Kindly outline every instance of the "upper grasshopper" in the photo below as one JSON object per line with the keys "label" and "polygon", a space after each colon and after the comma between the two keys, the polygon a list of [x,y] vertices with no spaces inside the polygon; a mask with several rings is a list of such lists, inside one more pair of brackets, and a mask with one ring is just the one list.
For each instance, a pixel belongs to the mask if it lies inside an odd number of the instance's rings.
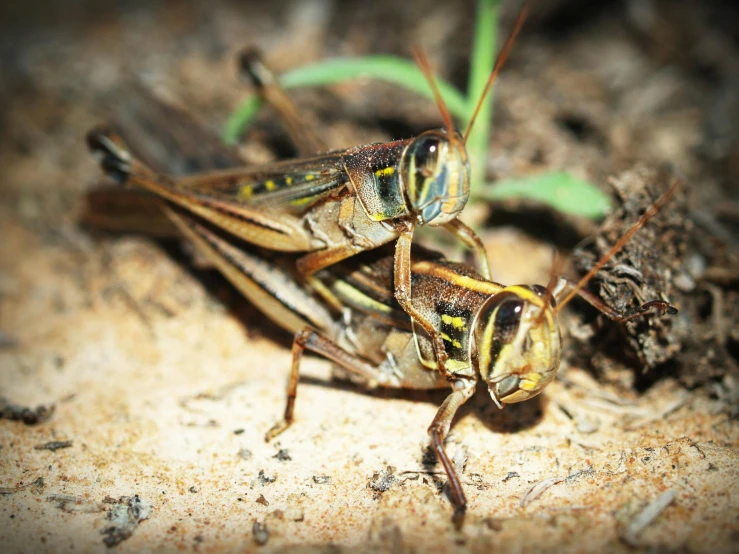
{"label": "upper grasshopper", "polygon": [[[413,300],[410,265],[413,234],[417,226],[442,226],[477,252],[483,276],[490,277],[484,246],[473,230],[457,219],[470,196],[469,163],[463,137],[457,132],[436,88],[425,58],[418,53],[417,58],[434,92],[445,123],[445,129],[427,131],[415,138],[368,145],[257,167],[212,172],[177,178],[157,174],[131,155],[117,135],[99,128],[88,133],[88,144],[100,157],[103,168],[117,180],[144,188],[239,238],[268,249],[307,253],[296,261],[301,275],[307,276],[347,258],[396,240],[394,260],[394,295],[400,305],[430,336],[435,360],[442,374],[450,376],[445,364],[447,355],[442,335],[423,311],[418,309]],[[311,132],[297,132],[300,126],[291,115],[298,113],[264,65],[252,55],[241,59],[261,93],[286,118],[298,144],[314,143]],[[493,68],[482,102],[495,79],[526,14],[522,11]]]}

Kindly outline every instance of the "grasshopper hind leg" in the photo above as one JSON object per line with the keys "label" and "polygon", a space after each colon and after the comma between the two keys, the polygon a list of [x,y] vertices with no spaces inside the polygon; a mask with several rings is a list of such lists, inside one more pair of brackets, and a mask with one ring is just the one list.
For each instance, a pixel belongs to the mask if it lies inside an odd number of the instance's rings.
{"label": "grasshopper hind leg", "polygon": [[300,114],[300,110],[292,101],[280,85],[277,78],[265,63],[259,50],[253,47],[241,52],[238,60],[240,73],[245,78],[255,87],[258,94],[278,115],[291,140],[302,155],[311,155],[329,150],[325,142],[303,119]]}
{"label": "grasshopper hind leg", "polygon": [[283,419],[274,425],[266,434],[265,441],[269,442],[290,427],[294,420],[294,410],[300,374],[300,365],[304,351],[307,350],[330,360],[347,370],[367,380],[369,387],[386,386],[397,386],[398,384],[378,367],[371,364],[359,357],[346,351],[340,346],[319,332],[311,328],[305,328],[295,334],[292,350],[293,357],[292,366],[287,389],[287,399]]}

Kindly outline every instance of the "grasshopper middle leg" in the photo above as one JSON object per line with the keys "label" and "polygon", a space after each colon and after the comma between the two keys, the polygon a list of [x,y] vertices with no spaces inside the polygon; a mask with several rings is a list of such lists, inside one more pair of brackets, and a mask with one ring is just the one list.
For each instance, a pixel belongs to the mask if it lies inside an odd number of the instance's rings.
{"label": "grasshopper middle leg", "polygon": [[367,380],[370,388],[381,386],[398,386],[394,379],[383,372],[377,367],[357,356],[348,352],[331,340],[312,328],[306,328],[296,333],[293,343],[292,352],[293,356],[291,372],[288,383],[286,406],[283,419],[272,427],[266,434],[265,439],[268,442],[288,428],[294,420],[294,409],[300,374],[300,365],[303,353],[306,349],[330,360],[347,370]]}

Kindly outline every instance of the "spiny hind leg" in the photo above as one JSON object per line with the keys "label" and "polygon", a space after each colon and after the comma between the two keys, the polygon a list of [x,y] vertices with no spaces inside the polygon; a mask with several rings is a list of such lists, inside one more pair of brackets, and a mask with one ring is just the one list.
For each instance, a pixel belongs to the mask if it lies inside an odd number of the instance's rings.
{"label": "spiny hind leg", "polygon": [[298,271],[304,276],[307,277],[323,269],[355,255],[363,251],[365,249],[348,244],[316,251],[307,254],[299,258],[296,263]]}
{"label": "spiny hind leg", "polygon": [[287,429],[294,420],[294,410],[300,374],[300,365],[304,351],[308,350],[328,359],[354,374],[367,380],[369,387],[384,386],[397,386],[396,382],[379,368],[348,352],[316,330],[307,328],[296,333],[293,343],[292,351],[293,357],[292,366],[287,389],[287,400],[283,419],[272,427],[266,435],[265,440],[269,441]]}
{"label": "spiny hind leg", "polygon": [[271,70],[264,62],[260,51],[255,48],[248,48],[239,55],[239,68],[241,73],[256,89],[259,95],[279,116],[285,129],[301,155],[309,155],[327,151],[328,147],[311,126],[306,123],[299,110],[280,85],[278,79]]}

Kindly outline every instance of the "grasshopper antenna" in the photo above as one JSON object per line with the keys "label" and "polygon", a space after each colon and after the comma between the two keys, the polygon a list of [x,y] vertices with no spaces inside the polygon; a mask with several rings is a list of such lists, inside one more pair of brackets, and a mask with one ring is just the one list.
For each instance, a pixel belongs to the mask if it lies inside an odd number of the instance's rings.
{"label": "grasshopper antenna", "polygon": [[513,44],[521,29],[528,13],[528,7],[525,3],[518,15],[511,32],[506,40],[494,65],[483,92],[480,97],[470,120],[464,134],[463,142],[465,145],[467,141],[480,110],[492,87],[502,67],[507,59]]}
{"label": "grasshopper antenna", "polygon": [[550,268],[550,273],[543,300],[542,308],[535,322],[536,325],[539,325],[543,319],[547,308],[550,304],[554,295],[554,291],[564,266],[564,258],[560,255],[558,250],[555,248],[552,252],[552,262]]}
{"label": "grasshopper antenna", "polygon": [[583,277],[577,283],[559,303],[555,308],[555,313],[558,313],[567,303],[571,301],[574,297],[611,258],[623,248],[640,228],[644,226],[670,199],[675,193],[679,187],[680,181],[675,179],[668,190],[660,196],[656,202],[637,220],[606,254],[600,258],[593,268]]}
{"label": "grasshopper antenna", "polygon": [[416,46],[413,50],[414,59],[425,77],[432,91],[436,103],[440,112],[450,140],[455,140],[454,125],[451,115],[442,97],[437,85],[428,59],[422,49]]}

